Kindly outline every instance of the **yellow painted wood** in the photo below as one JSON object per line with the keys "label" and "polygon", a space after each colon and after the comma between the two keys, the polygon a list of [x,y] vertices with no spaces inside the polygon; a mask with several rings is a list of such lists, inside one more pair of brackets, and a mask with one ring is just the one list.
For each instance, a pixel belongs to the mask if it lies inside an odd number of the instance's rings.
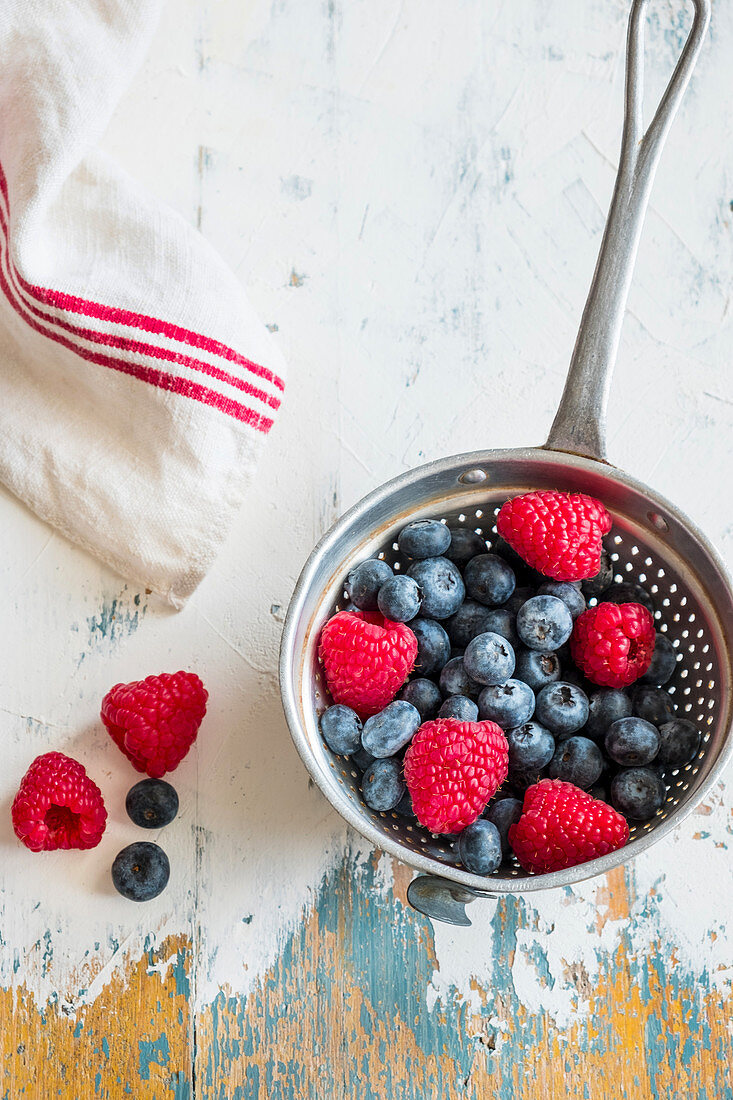
{"label": "yellow painted wood", "polygon": [[[70,1016],[58,1005],[40,1006],[24,984],[0,992],[0,1096],[8,1100],[23,1097],[45,1100],[58,1096],[75,1100],[132,1097],[138,1100],[190,1097],[192,1054],[192,1022],[188,978],[191,945],[183,935],[167,938],[159,947],[131,964],[125,973],[115,972],[98,997]],[[150,968],[174,956],[175,961],[161,973]]]}

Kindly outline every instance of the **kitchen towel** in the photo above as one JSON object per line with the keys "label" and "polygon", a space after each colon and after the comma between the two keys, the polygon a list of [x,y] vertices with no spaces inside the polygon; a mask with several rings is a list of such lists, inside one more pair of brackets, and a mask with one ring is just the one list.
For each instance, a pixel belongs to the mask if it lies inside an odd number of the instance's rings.
{"label": "kitchen towel", "polygon": [[158,593],[180,608],[207,571],[241,504],[261,448],[282,400],[284,364],[273,339],[251,310],[240,283],[200,235],[176,213],[157,202],[127,174],[94,147],[149,42],[158,16],[158,0],[2,0],[0,7],[0,480],[40,516],[127,578]]}

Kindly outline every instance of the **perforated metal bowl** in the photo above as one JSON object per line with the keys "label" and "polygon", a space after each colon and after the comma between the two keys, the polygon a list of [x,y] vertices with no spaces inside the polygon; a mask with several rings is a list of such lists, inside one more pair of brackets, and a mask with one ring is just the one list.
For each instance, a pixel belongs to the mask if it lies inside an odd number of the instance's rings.
{"label": "perforated metal bowl", "polygon": [[[731,756],[733,593],[719,556],[690,520],[665,499],[605,461],[605,404],[643,216],[663,139],[688,79],[710,16],[708,0],[696,0],[693,26],[674,75],[646,135],[640,137],[642,14],[646,0],[635,0],[629,26],[625,128],[619,174],[604,239],[559,411],[546,447],[522,450],[482,451],[442,459],[397,477],[367,496],[336,523],[313,551],[301,574],[288,611],[281,649],[281,689],[285,712],[295,744],[313,778],[338,812],[368,840],[430,877],[414,880],[409,897],[418,909],[454,923],[468,923],[462,905],[476,896],[529,891],[570,884],[613,868],[668,834],[706,795]],[[349,760],[332,754],[324,743],[318,727],[319,716],[330,702],[316,655],[321,626],[345,603],[344,580],[351,568],[368,557],[383,556],[397,571],[405,567],[395,536],[409,521],[429,517],[478,530],[490,546],[496,537],[495,518],[502,503],[511,496],[534,489],[581,491],[601,499],[613,517],[613,528],[606,541],[618,580],[636,581],[653,593],[658,629],[667,634],[678,653],[677,668],[668,687],[681,715],[695,722],[703,734],[698,758],[672,774],[666,802],[653,820],[633,827],[627,847],[589,863],[547,875],[530,876],[512,862],[488,877],[471,874],[458,865],[452,837],[437,837],[395,813],[375,813],[362,802],[358,773]]]}

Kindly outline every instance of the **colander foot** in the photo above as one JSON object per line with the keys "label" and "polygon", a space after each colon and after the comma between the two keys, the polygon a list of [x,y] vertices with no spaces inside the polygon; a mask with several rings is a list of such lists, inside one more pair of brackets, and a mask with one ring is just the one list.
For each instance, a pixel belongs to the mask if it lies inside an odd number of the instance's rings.
{"label": "colander foot", "polygon": [[472,924],[465,911],[465,906],[479,897],[495,897],[489,893],[482,893],[454,884],[437,876],[421,875],[411,881],[407,891],[407,898],[413,908],[434,920],[453,925],[468,927]]}

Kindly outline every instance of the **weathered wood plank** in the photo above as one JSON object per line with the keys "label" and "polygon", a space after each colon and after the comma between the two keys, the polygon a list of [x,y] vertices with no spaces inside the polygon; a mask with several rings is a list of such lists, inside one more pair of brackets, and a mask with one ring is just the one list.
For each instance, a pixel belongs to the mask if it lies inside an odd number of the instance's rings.
{"label": "weathered wood plank", "polygon": [[[385,891],[377,853],[367,861],[350,856],[326,877],[304,922],[285,939],[276,962],[245,997],[224,990],[197,1013],[193,1064],[194,1023],[191,990],[191,943],[183,936],[171,937],[108,982],[96,998],[68,1016],[60,1004],[39,1005],[23,985],[0,992],[2,1096],[138,1098],[189,1100],[349,1100],[424,1100],[481,1100],[488,1095],[529,1100],[565,1095],[574,1100],[611,1096],[626,1100],[680,1096],[727,1099],[733,1096],[731,1024],[733,997],[713,986],[707,973],[696,975],[676,964],[665,942],[650,942],[648,954],[635,951],[626,932],[614,950],[605,952],[597,939],[598,977],[592,981],[579,965],[571,976],[578,990],[578,1016],[569,1026],[558,1026],[550,1011],[529,1012],[513,983],[512,970],[520,932],[532,930],[533,916],[521,899],[505,898],[496,908],[485,950],[495,955],[493,986],[473,980],[470,994],[454,988],[435,1000],[433,978],[439,966],[431,923],[404,906],[405,869],[396,864],[393,885]],[[605,920],[621,920],[628,915],[629,873],[619,869],[605,879]]]}
{"label": "weathered wood plank", "polygon": [[[513,985],[511,971],[519,930],[532,925],[522,900],[508,897],[498,905],[486,951],[497,953],[495,986],[473,985],[473,1003],[457,990],[430,1008],[430,985],[437,962],[430,923],[404,906],[391,889],[385,894],[375,883],[376,859],[364,864],[347,859],[323,884],[312,912],[284,944],[280,957],[247,998],[222,992],[199,1016],[197,1061],[200,1096],[206,1100],[303,1100],[309,1098],[376,1100],[481,1100],[489,1096],[518,1100],[542,1100],[565,1095],[573,1100],[616,1096],[622,1100],[679,1097],[733,1097],[730,1024],[733,998],[710,988],[706,975],[694,975],[675,966],[664,943],[650,943],[648,958],[635,953],[625,935],[614,952],[599,951],[599,976],[592,984],[580,969],[576,975],[579,997],[588,1006],[570,1027],[558,1027],[549,1012],[529,1013]],[[628,912],[627,880],[622,869],[607,877],[608,913],[612,920]]]}
{"label": "weathered wood plank", "polygon": [[93,1097],[108,1100],[130,1096],[137,1100],[192,1100],[193,1019],[190,992],[191,946],[186,936],[170,936],[123,971],[116,972],[95,998],[70,1014],[61,1003],[40,1004],[22,982],[15,988],[0,990],[0,1096],[5,1100],[26,1097],[42,1100],[58,1097],[81,1100]]}

